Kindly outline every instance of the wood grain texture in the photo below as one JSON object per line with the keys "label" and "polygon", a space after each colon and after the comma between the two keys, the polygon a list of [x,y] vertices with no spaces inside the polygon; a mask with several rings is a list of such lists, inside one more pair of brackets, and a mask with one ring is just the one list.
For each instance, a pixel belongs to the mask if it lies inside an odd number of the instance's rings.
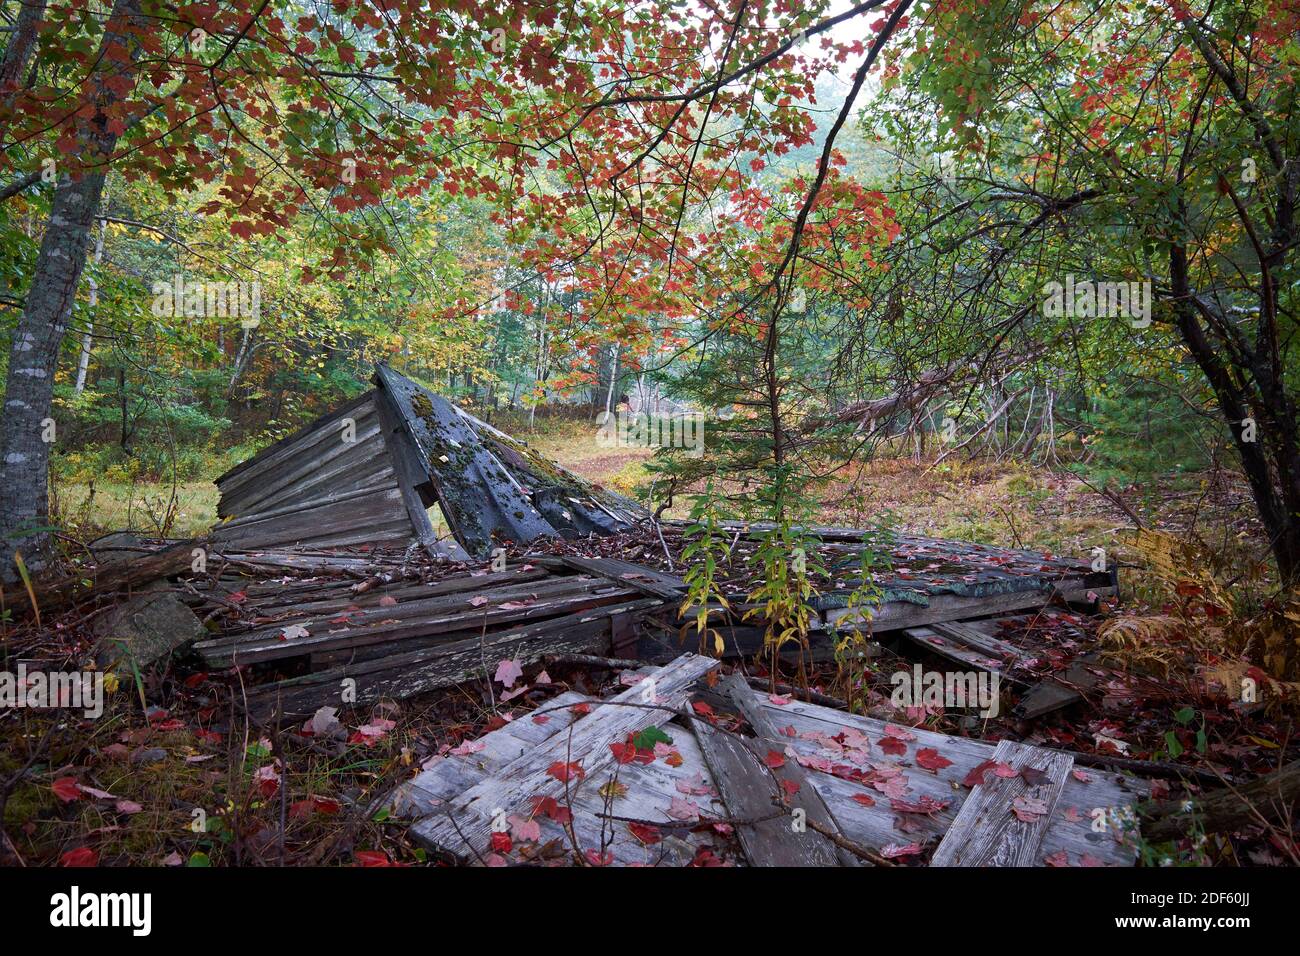
{"label": "wood grain texture", "polygon": [[[755,750],[761,756],[770,751],[783,754],[786,741],[770,714],[762,708],[759,695],[739,674],[733,674],[719,684],[724,694],[743,716],[757,735],[758,744]],[[809,820],[826,830],[846,836],[832,809],[810,781],[811,772],[806,771],[794,760],[785,760],[784,764],[772,772],[778,782],[792,788],[791,804],[803,810]],[[750,855],[753,865],[829,865],[860,866],[863,862],[859,857],[840,847],[814,829],[799,834],[800,852],[810,863],[760,863]],[[724,787],[726,782],[720,775],[714,774]]]}
{"label": "wood grain texture", "polygon": [[[948,806],[930,815],[913,814],[917,831],[906,837],[895,828],[891,800],[878,791],[828,773],[809,771],[810,780],[834,811],[847,837],[862,845],[876,847],[913,840],[921,843],[944,836],[970,790],[961,784],[972,769],[995,756],[995,746],[978,740],[947,736],[914,727],[907,729],[918,738],[907,743],[904,755],[884,758],[902,768],[910,801],[927,796]],[[1093,816],[1099,811],[1111,816],[1124,813],[1149,792],[1149,784],[1128,775],[1089,769],[1069,773],[1058,808],[1049,824],[1038,865],[1044,865],[1044,857],[1066,851],[1070,865],[1079,865],[1087,854],[1106,865],[1133,866],[1137,849],[1126,835],[1112,828],[1101,834],[1092,830]],[[779,706],[760,695],[759,700],[791,749],[808,759],[833,757],[820,742],[820,737],[833,737],[849,728],[867,734],[874,744],[885,736],[885,722],[794,700]],[[915,766],[915,754],[922,748],[932,749],[953,763],[933,773]],[[869,805],[854,798],[870,797]]]}
{"label": "wood grain texture", "polygon": [[606,588],[594,589],[589,584],[573,580],[545,582],[535,588],[525,585],[492,590],[469,600],[486,599],[480,608],[459,595],[362,612],[345,625],[323,620],[309,628],[307,635],[285,640],[284,624],[231,639],[225,638],[198,643],[196,650],[213,666],[290,658],[382,644],[394,644],[392,650],[415,650],[414,646],[400,646],[414,640],[475,628],[482,629],[575,613],[585,609],[624,602],[637,593],[629,589]]}
{"label": "wood grain texture", "polygon": [[[1048,778],[1038,785],[1029,784],[1023,776],[1002,777],[990,772],[984,774],[984,783],[974,787],[932,858],[931,866],[997,867],[1038,865],[1041,861],[1044,839],[1057,809],[1067,776],[1073,767],[1073,759],[1068,755],[1008,741],[1000,741],[992,759],[1020,770],[1028,768],[1042,772]],[[1017,814],[1014,810],[1016,800],[1029,800],[1046,807],[1046,812]]]}
{"label": "wood grain texture", "polygon": [[[693,684],[719,662],[687,653],[652,675],[654,696],[651,706],[644,699],[646,688],[638,684],[603,703],[572,727],[571,732],[557,736],[456,798],[443,811],[420,822],[410,832],[417,841],[430,850],[460,862],[469,862],[482,856],[489,844],[493,819],[528,809],[530,798],[543,795],[560,799],[585,785],[599,788],[598,780],[615,759],[608,746],[654,724],[667,722],[670,713],[684,705]],[[554,763],[581,762],[585,774],[582,780],[571,779],[567,784],[546,773]]]}
{"label": "wood grain texture", "polygon": [[299,677],[250,688],[246,697],[248,709],[259,716],[279,708],[284,714],[308,714],[325,705],[341,707],[345,685],[355,690],[354,704],[368,704],[383,698],[400,699],[477,678],[487,680],[492,676],[483,672],[485,659],[489,669],[502,659],[516,659],[525,665],[553,653],[603,652],[609,643],[609,619],[611,613],[637,614],[655,605],[647,600],[566,616],[483,636],[477,635],[413,651],[387,655],[370,660],[343,664]]}
{"label": "wood grain texture", "polygon": [[[767,867],[820,867],[837,865],[836,847],[822,835],[809,828],[796,829],[795,818],[780,802],[778,777],[764,766],[761,754],[767,751],[766,745],[752,746],[744,739],[700,723],[695,728],[696,738],[712,777],[716,782],[729,819],[748,822],[735,824],[737,836],[750,865]],[[791,800],[797,805],[799,792]]]}

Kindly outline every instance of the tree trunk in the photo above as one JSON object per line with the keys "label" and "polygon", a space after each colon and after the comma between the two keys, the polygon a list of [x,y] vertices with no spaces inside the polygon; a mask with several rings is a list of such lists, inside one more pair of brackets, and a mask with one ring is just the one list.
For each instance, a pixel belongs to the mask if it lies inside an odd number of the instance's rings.
{"label": "tree trunk", "polygon": [[605,401],[605,415],[607,421],[612,409],[614,392],[618,376],[619,354],[619,345],[616,344],[613,348],[612,352],[609,384]]}
{"label": "tree trunk", "polygon": [[250,359],[253,347],[252,342],[255,331],[255,326],[244,326],[239,348],[235,359],[232,372],[227,391],[227,398],[233,397],[237,385]]}
{"label": "tree trunk", "polygon": [[20,90],[24,86],[23,77],[37,44],[38,28],[45,12],[46,0],[23,0],[15,26],[0,63],[0,145],[5,144],[8,124]]}
{"label": "tree trunk", "polygon": [[[141,49],[134,35],[121,32],[129,20],[140,30],[147,28],[139,13],[139,0],[116,0],[96,61],[101,66],[86,82],[88,100],[96,106],[94,114],[77,119],[78,158],[87,168],[76,177],[65,172],[60,175],[24,309],[13,335],[6,384],[3,421],[0,425],[0,485],[5,491],[0,506],[0,576],[12,576],[14,551],[38,549],[48,537],[41,529],[48,517],[48,477],[50,445],[45,441],[45,421],[50,417],[55,373],[60,349],[69,326],[78,284],[84,268],[92,225],[98,212],[108,161],[116,147],[117,135],[109,130],[106,109],[119,105],[134,89],[134,63]],[[115,92],[105,81],[123,71],[133,80],[124,92]],[[110,44],[129,49],[130,61],[124,65],[106,56]]]}
{"label": "tree trunk", "polygon": [[[1189,263],[1185,247],[1176,243],[1170,247],[1171,298],[1178,329],[1186,347],[1209,381],[1224,419],[1229,423],[1238,455],[1262,521],[1270,537],[1271,547],[1283,584],[1300,583],[1300,445],[1294,413],[1282,388],[1279,370],[1267,366],[1262,359],[1251,365],[1228,367],[1233,345],[1202,324],[1196,310],[1197,299],[1189,278]],[[1242,422],[1256,418],[1257,440],[1247,440]]]}
{"label": "tree trunk", "polygon": [[[92,355],[94,323],[94,311],[97,306],[97,285],[92,277],[89,281],[90,287],[90,295],[89,308],[91,312],[84,335],[78,365],[74,394],[78,397],[83,393],[87,378],[89,362]],[[96,265],[102,263],[107,223],[101,222],[94,255]]]}

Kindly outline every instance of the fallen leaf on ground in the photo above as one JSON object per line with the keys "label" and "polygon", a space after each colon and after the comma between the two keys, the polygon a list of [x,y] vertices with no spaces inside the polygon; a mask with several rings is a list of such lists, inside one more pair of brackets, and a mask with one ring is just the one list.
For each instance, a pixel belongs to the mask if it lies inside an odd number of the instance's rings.
{"label": "fallen leaf on ground", "polygon": [[522,666],[516,658],[511,660],[500,660],[493,679],[508,689],[523,675]]}
{"label": "fallen leaf on ground", "polygon": [[924,748],[917,751],[915,758],[917,765],[927,770],[937,773],[937,771],[952,765],[952,761],[945,758],[932,748]]}

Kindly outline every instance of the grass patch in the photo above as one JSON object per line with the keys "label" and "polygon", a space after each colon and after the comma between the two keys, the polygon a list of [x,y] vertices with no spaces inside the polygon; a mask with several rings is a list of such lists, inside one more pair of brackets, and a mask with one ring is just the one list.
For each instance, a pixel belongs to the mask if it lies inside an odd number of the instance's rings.
{"label": "grass patch", "polygon": [[215,523],[218,494],[216,487],[210,480],[194,480],[176,484],[174,488],[171,483],[138,482],[126,484],[95,482],[60,482],[52,486],[52,509],[61,523],[79,536],[92,536],[103,531],[125,529],[173,537],[189,537],[203,534]]}

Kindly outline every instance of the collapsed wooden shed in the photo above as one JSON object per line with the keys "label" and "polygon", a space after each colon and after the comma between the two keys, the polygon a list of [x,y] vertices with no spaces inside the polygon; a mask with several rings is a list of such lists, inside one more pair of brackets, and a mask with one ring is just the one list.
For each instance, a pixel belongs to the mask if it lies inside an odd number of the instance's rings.
{"label": "collapsed wooden shed", "polygon": [[[416,542],[434,554],[459,559],[488,556],[497,544],[530,542],[545,536],[577,537],[591,533],[605,535],[629,529],[647,514],[636,502],[589,483],[385,365],[379,365],[373,379],[375,387],[221,475],[216,482],[220,494],[213,540],[228,549],[304,548]],[[439,514],[448,528],[440,534],[434,523]]]}

